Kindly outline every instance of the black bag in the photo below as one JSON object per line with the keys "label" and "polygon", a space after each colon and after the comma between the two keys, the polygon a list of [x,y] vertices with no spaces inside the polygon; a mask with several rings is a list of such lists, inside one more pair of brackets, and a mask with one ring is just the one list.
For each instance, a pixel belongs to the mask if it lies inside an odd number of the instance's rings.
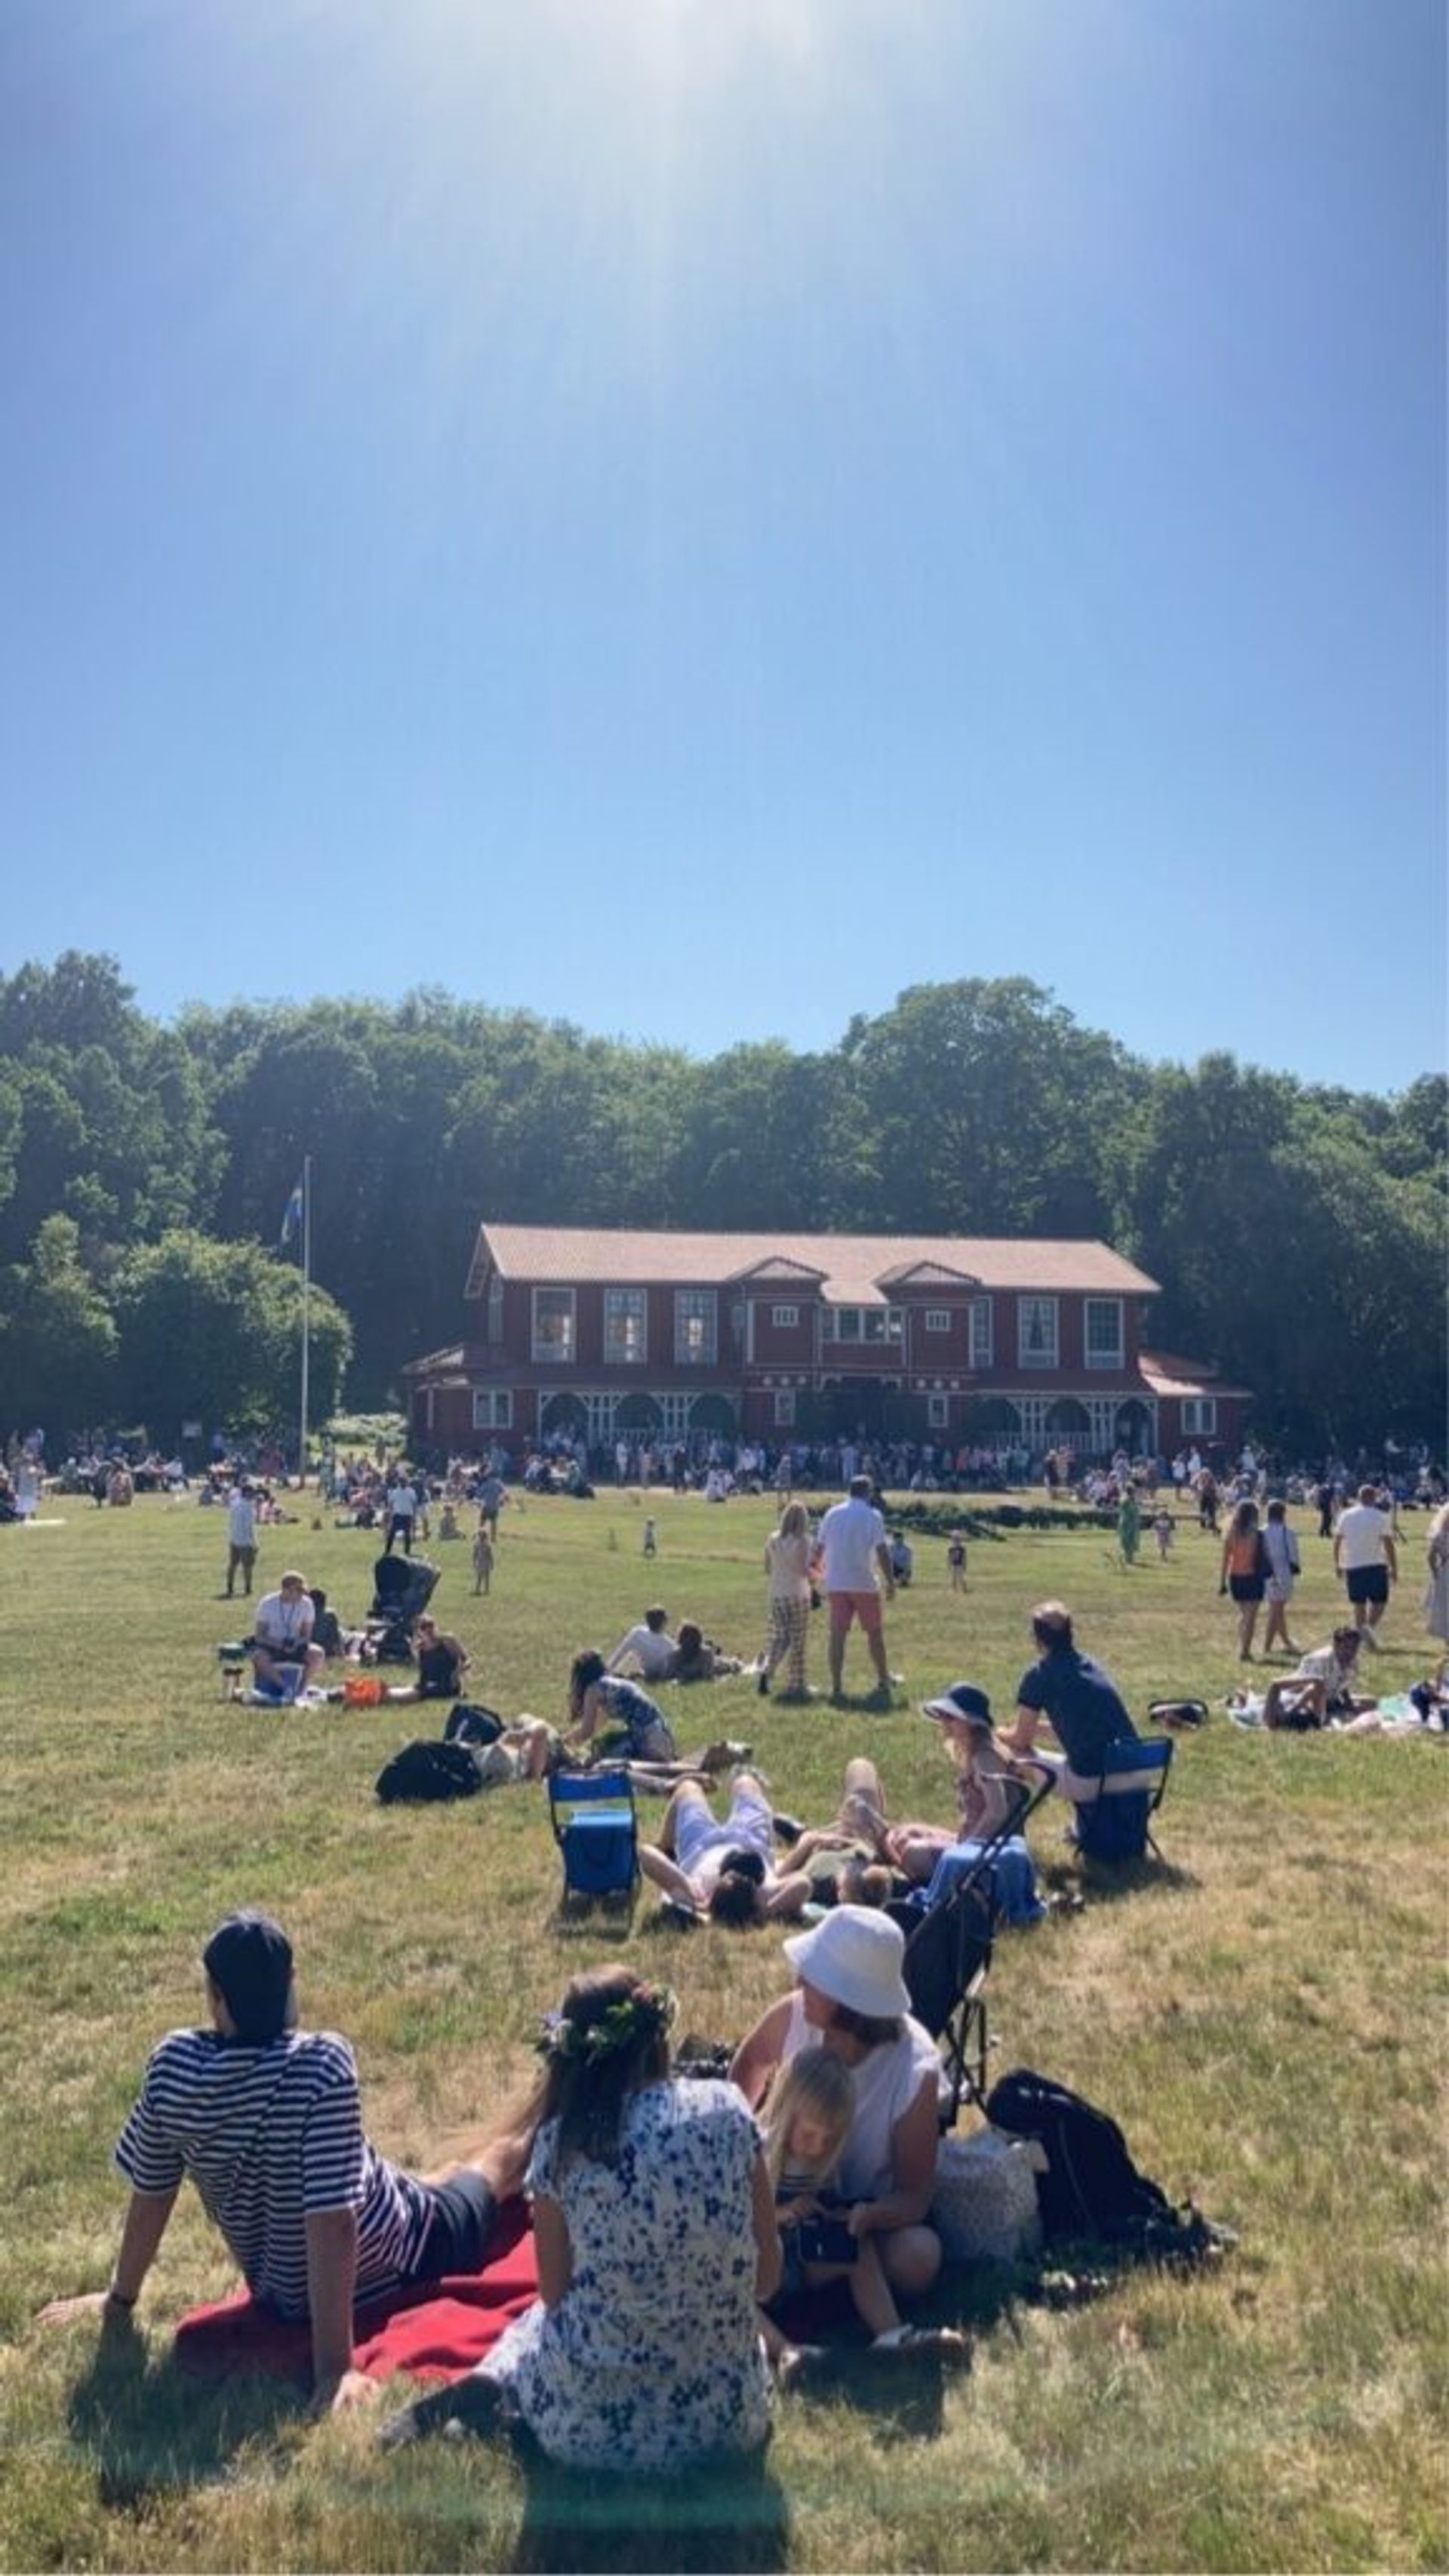
{"label": "black bag", "polygon": [[443,1738],[445,1742],[485,1747],[497,1740],[504,1730],[504,1722],[497,1713],[483,1705],[460,1700],[452,1709],[445,1724]]}
{"label": "black bag", "polygon": [[483,1784],[477,1756],[468,1744],[421,1738],[404,1746],[385,1766],[375,1782],[375,1794],[381,1803],[446,1801],[477,1795]]}
{"label": "black bag", "polygon": [[988,2121],[1013,2135],[1036,2139],[1045,2150],[1049,2169],[1036,2177],[1043,2232],[1048,2239],[1087,2238],[1150,2252],[1155,2230],[1170,2232],[1182,2224],[1163,2190],[1136,2168],[1118,2123],[1071,2090],[1024,2068],[1004,2076],[993,2088],[984,2105]]}

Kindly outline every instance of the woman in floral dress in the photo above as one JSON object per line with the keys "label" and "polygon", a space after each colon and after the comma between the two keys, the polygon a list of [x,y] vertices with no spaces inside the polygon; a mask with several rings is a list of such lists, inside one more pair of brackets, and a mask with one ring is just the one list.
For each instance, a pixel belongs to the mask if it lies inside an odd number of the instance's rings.
{"label": "woman in floral dress", "polygon": [[756,2121],[732,2084],[672,2077],[668,2037],[674,1997],[620,1965],[576,1978],[545,2025],[528,2187],[533,2197],[540,2298],[508,2331],[471,2379],[419,2402],[382,2436],[389,2447],[457,2419],[477,2429],[519,2419],[551,2457],[576,2466],[607,2471],[684,2468],[719,2454],[758,2451],[768,2436],[767,2372],[754,2306],[777,2286],[782,2262],[771,2187]]}

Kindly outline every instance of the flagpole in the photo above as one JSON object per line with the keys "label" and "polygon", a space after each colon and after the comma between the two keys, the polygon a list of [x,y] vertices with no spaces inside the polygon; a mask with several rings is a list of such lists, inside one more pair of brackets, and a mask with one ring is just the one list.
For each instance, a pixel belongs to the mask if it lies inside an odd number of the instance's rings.
{"label": "flagpole", "polygon": [[308,1441],[309,1403],[311,1228],[311,1156],[304,1156],[302,1192],[302,1325],[300,1403],[299,1482],[305,1492]]}

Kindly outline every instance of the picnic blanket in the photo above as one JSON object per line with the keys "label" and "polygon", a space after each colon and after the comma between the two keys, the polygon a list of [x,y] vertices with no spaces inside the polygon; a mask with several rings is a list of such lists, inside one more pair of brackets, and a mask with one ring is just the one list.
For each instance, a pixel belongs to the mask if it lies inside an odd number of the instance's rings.
{"label": "picnic blanket", "polygon": [[[505,2207],[489,2261],[481,2273],[403,2287],[357,2311],[352,2367],[381,2382],[402,2371],[449,2382],[466,2376],[498,2342],[506,2326],[537,2298],[535,2247],[527,2206],[520,2201]],[[245,2292],[189,2312],[177,2326],[174,2349],[178,2364],[199,2376],[217,2378],[248,2369],[305,2382],[311,2378],[311,2337],[308,2323],[286,2320]]]}

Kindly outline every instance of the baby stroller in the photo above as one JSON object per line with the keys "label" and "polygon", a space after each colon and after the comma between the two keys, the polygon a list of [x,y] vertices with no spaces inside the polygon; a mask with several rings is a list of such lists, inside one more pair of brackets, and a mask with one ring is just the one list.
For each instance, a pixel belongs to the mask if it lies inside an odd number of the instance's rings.
{"label": "baby stroller", "polygon": [[420,1558],[396,1558],[383,1555],[374,1564],[374,1597],[367,1621],[368,1650],[376,1662],[407,1664],[413,1660],[413,1632],[416,1622],[428,1606],[439,1579],[439,1569]]}

